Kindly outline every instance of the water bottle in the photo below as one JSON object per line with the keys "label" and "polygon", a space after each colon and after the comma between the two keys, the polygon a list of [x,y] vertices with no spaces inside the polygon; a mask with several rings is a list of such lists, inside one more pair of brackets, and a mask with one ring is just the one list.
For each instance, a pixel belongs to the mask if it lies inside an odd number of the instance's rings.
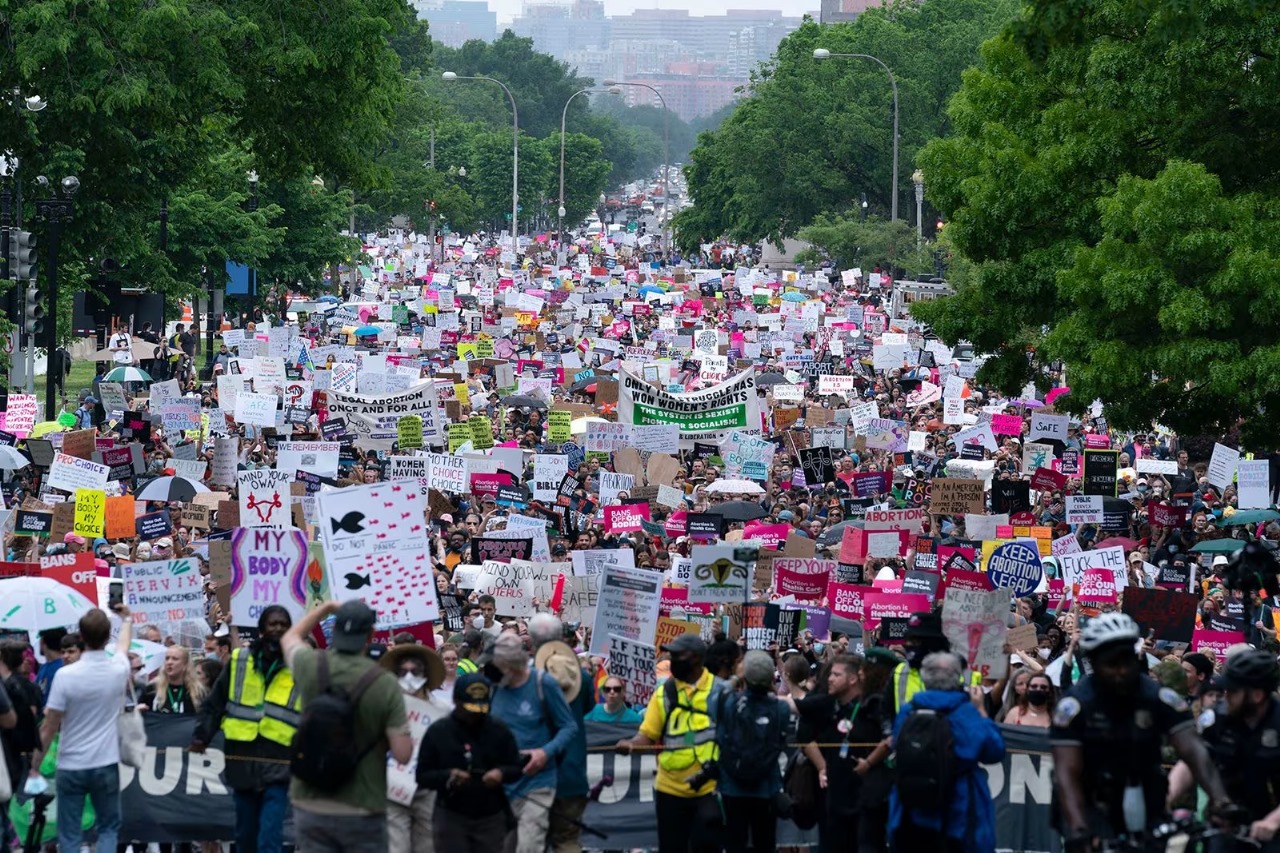
{"label": "water bottle", "polygon": [[1124,790],[1122,806],[1124,822],[1126,831],[1131,834],[1139,833],[1145,830],[1147,822],[1145,796],[1142,786],[1137,784],[1129,784]]}

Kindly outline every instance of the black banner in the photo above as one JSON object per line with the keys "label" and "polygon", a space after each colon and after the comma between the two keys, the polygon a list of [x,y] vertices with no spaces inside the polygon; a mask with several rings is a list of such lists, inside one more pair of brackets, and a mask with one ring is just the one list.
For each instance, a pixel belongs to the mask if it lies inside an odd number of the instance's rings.
{"label": "black banner", "polygon": [[1082,494],[1116,497],[1118,476],[1117,463],[1118,451],[1110,450],[1086,449],[1083,454]]}
{"label": "black banner", "polygon": [[[203,755],[186,752],[194,727],[193,718],[150,714],[145,717],[148,747],[142,769],[121,768],[122,812],[121,838],[144,842],[226,840],[234,838],[234,810],[229,791],[220,779],[226,761],[220,734]],[[618,756],[611,749],[618,740],[635,734],[635,726],[587,722],[587,776],[590,785],[609,775],[614,780],[598,801],[589,804],[583,818],[587,824],[608,834],[606,842],[588,838],[592,847],[610,849],[657,849],[656,824],[653,802],[654,757],[650,755]],[[1034,853],[1058,853],[1059,843],[1049,826],[1052,766],[1046,731],[1002,725],[1007,750],[1003,763],[986,767],[995,807],[997,849]],[[778,845],[787,846],[803,842],[802,834],[788,821],[779,821]],[[286,820],[286,841],[291,840],[291,820]]]}

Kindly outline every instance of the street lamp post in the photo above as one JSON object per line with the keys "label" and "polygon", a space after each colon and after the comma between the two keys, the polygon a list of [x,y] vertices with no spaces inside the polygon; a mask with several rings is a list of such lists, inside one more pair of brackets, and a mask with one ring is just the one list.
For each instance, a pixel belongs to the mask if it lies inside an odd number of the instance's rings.
{"label": "street lamp post", "polygon": [[[12,220],[4,223],[7,227],[5,231],[4,253],[7,260],[10,235],[22,231],[23,205],[21,171],[21,160],[12,152],[5,152],[6,170],[13,183],[13,207]],[[38,95],[24,96],[19,87],[14,87],[11,91],[9,100],[16,116],[21,118],[24,110],[35,113],[43,110],[48,106],[48,102]],[[28,340],[23,361],[27,394],[34,393],[35,345]],[[17,284],[14,270],[8,270],[8,275],[14,282],[13,286],[16,291]],[[22,343],[23,334],[18,334],[18,348]]]}
{"label": "street lamp post", "polygon": [[896,79],[888,65],[878,58],[872,55],[857,53],[835,53],[823,48],[818,48],[813,51],[813,59],[818,60],[825,60],[831,58],[860,58],[870,60],[880,65],[888,75],[891,84],[893,97],[893,124],[891,220],[898,220],[899,172],[899,99]]}
{"label": "street lamp post", "polygon": [[[259,176],[256,170],[251,169],[245,174],[249,185],[249,196],[246,204],[248,212],[253,213],[258,210],[259,201],[257,195]],[[252,319],[254,306],[256,302],[257,284],[257,275],[256,268],[250,266],[247,271],[248,280],[246,284],[248,304],[246,313],[248,319]],[[247,327],[247,322],[242,324],[242,328]]]}
{"label": "street lamp post", "polygon": [[[57,344],[58,282],[59,248],[64,224],[71,220],[72,201],[81,184],[76,176],[66,176],[60,183],[62,197],[36,201],[36,215],[45,219],[49,226],[47,254],[46,253],[49,310],[53,315],[48,321],[45,336],[45,344],[48,355],[48,366],[46,372],[46,393],[45,408],[46,420],[54,420],[57,412],[55,397],[59,368],[56,367],[54,355]],[[36,343],[33,339],[32,344],[33,354]]]}
{"label": "street lamp post", "polygon": [[922,215],[924,192],[924,178],[922,170],[916,169],[913,173],[912,177],[914,188],[916,207],[916,219],[917,241],[918,247],[923,238],[922,221]]}
{"label": "street lamp post", "polygon": [[496,78],[481,75],[469,76],[459,75],[451,71],[446,71],[441,74],[444,81],[467,80],[482,80],[494,83],[501,87],[508,97],[513,113],[513,161],[511,231],[511,244],[514,266],[518,257],[518,215],[519,211],[518,196],[519,135],[518,110],[513,94],[507,86]]}
{"label": "street lamp post", "polygon": [[607,80],[603,82],[606,87],[627,86],[646,88],[655,94],[661,103],[664,112],[663,195],[663,216],[661,222],[662,249],[665,263],[665,257],[669,251],[669,240],[667,227],[670,220],[670,205],[668,176],[670,163],[669,150],[669,121],[670,113],[664,98],[659,90],[651,85],[641,82],[628,82]]}
{"label": "street lamp post", "polygon": [[[567,110],[574,99],[580,95],[601,91],[596,89],[586,88],[578,91],[571,95],[567,100],[562,111],[562,116],[560,144],[559,185],[557,241],[558,244],[563,242],[563,220],[567,213],[565,205],[565,149]],[[618,94],[620,91],[615,85],[607,90],[610,94]]]}

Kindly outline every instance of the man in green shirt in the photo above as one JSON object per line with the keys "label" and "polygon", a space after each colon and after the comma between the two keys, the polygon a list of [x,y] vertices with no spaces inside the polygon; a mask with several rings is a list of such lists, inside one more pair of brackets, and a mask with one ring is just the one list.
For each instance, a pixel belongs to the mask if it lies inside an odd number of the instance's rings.
{"label": "man in green shirt", "polygon": [[[294,776],[290,789],[298,847],[312,853],[383,853],[387,850],[386,797],[386,759],[388,751],[401,764],[409,763],[413,750],[402,693],[393,675],[386,671],[361,693],[355,708],[356,742],[362,745],[363,757],[351,782],[333,792],[318,792]],[[282,651],[302,699],[303,710],[319,694],[317,666],[319,655],[327,655],[332,687],[352,692],[366,672],[379,666],[367,656],[377,614],[362,601],[350,601],[340,606],[331,601],[308,613],[281,638]],[[332,614],[336,616],[328,651],[312,649],[306,639],[320,621]]]}

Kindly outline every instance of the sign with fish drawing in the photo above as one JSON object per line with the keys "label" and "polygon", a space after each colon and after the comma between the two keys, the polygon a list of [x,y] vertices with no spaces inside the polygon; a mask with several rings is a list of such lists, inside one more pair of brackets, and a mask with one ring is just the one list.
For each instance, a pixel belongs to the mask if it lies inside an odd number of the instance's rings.
{"label": "sign with fish drawing", "polygon": [[277,604],[286,608],[295,622],[304,614],[307,591],[305,587],[308,558],[308,542],[305,534],[297,529],[237,528],[232,532],[230,601],[231,607],[231,624],[238,626],[256,626],[263,610],[267,605]]}
{"label": "sign with fish drawing", "polygon": [[439,619],[439,607],[433,578],[423,498],[415,483],[388,482],[323,492],[317,496],[318,518],[328,577],[335,601],[364,599],[377,613],[379,630]]}

